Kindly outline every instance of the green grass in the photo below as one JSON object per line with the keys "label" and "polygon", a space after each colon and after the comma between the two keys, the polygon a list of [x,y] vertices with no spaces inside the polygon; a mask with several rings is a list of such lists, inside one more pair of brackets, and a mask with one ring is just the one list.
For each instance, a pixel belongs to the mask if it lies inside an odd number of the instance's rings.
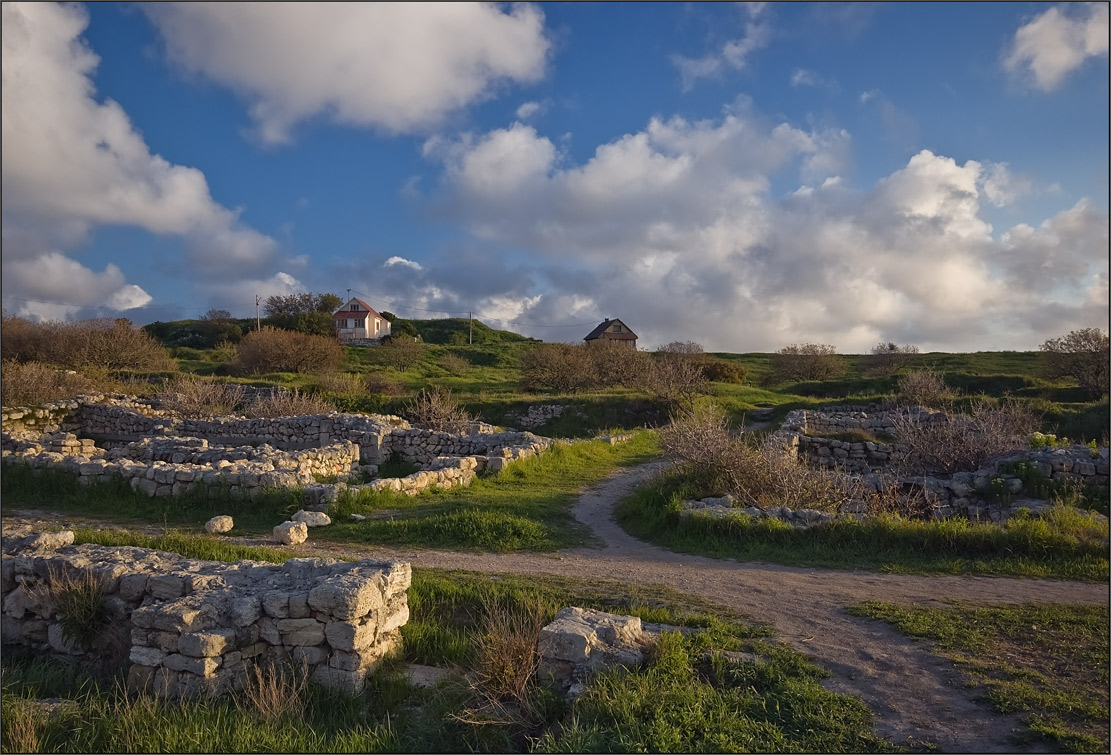
{"label": "green grass", "polygon": [[[366,491],[341,496],[330,511],[334,524],[318,535],[317,539],[402,546],[507,552],[518,550],[548,551],[590,543],[590,533],[569,514],[581,488],[599,481],[616,468],[639,464],[659,454],[655,434],[641,432],[628,442],[614,446],[598,441],[556,445],[539,456],[515,462],[495,476],[481,476],[468,487],[429,491],[414,498],[395,493]],[[368,517],[363,521],[351,521],[352,512]]]}
{"label": "green grass", "polygon": [[740,513],[730,518],[680,514],[680,500],[697,497],[679,474],[671,473],[647,485],[617,506],[617,520],[633,535],[674,550],[720,558],[833,568],[861,568],[887,572],[1036,577],[1106,581],[1108,577],[1108,524],[1070,506],[1054,506],[1044,519],[1016,516],[1001,525],[973,523],[957,518],[939,521],[917,521],[882,515],[859,521],[846,518],[808,529],[795,528],[777,519],[756,519]]}
{"label": "green grass", "polygon": [[1021,713],[1028,730],[1018,741],[1042,740],[1054,751],[1081,752],[1109,752],[1108,718],[1109,652],[1108,616],[1106,606],[1032,604],[984,607],[958,603],[946,608],[924,608],[872,601],[848,609],[851,614],[887,621],[903,634],[931,641],[940,653],[955,661],[973,685],[995,709],[1003,713]]}
{"label": "green grass", "polygon": [[[558,578],[508,576],[416,569],[409,593],[411,619],[403,628],[403,655],[385,662],[362,694],[353,698],[314,687],[303,693],[296,713],[268,722],[228,699],[173,702],[124,694],[116,679],[93,679],[81,668],[13,648],[4,648],[2,688],[3,750],[43,752],[394,752],[657,751],[864,752],[893,750],[890,744],[872,735],[871,714],[859,701],[829,693],[819,685],[825,674],[794,651],[764,641],[769,632],[711,604],[670,590]],[[449,681],[429,690],[410,687],[399,674],[398,661],[430,663],[457,669],[458,679],[476,661],[490,611],[538,609],[546,622],[564,605],[581,605],[704,630],[693,636],[665,635],[643,667],[601,674],[588,682],[584,696],[570,704],[534,679],[526,691],[527,708],[497,724],[467,723],[467,712],[475,709],[476,695],[467,685]],[[34,698],[61,697],[63,706],[54,718],[36,712]],[[729,662],[720,650],[741,650],[760,654],[756,663]],[[175,544],[192,556],[196,544],[182,540]]]}
{"label": "green grass", "polygon": [[[549,551],[588,543],[590,535],[584,526],[574,520],[569,511],[581,487],[599,481],[616,468],[639,464],[659,454],[655,434],[641,432],[628,442],[614,446],[598,441],[558,445],[536,457],[515,462],[497,475],[481,476],[470,487],[430,491],[413,498],[397,493],[365,491],[343,495],[331,510],[334,525],[314,531],[315,540],[420,547],[507,552],[518,550]],[[198,531],[211,516],[232,515],[236,525],[231,534],[265,534],[303,506],[303,495],[297,490],[273,490],[251,500],[199,491],[180,497],[149,498],[120,480],[89,486],[78,485],[73,474],[57,470],[35,470],[19,463],[4,463],[0,486],[6,507],[45,509],[76,514],[124,525],[140,523]],[[364,522],[350,520],[351,512],[368,516]]]}

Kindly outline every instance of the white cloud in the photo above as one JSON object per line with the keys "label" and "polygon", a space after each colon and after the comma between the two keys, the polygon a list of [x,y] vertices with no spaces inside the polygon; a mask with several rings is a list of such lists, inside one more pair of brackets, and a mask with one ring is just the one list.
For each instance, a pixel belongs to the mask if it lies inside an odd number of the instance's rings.
{"label": "white cloud", "polygon": [[[1017,226],[997,242],[983,214],[984,203],[1006,201],[1018,183],[1003,163],[962,162],[924,150],[864,192],[844,185],[851,135],[842,131],[808,131],[732,110],[716,121],[653,118],[643,129],[597,147],[591,159],[567,166],[546,137],[520,124],[452,144],[441,143],[426,154],[447,164],[441,210],[463,220],[480,239],[553,260],[551,267],[539,261],[525,271],[533,281],[522,291],[517,271],[501,283],[508,301],[530,301],[522,320],[554,325],[619,316],[642,336],[642,345],[695,339],[711,350],[766,351],[797,341],[831,342],[844,351],[865,351],[880,339],[919,344],[923,349],[1027,349],[1060,332],[1094,323],[1092,299],[1106,310],[1107,216],[1085,202],[1048,220],[1037,230]],[[437,287],[445,301],[472,302],[479,283],[441,278]],[[805,187],[778,197],[770,194],[774,176],[796,170]],[[519,331],[545,339],[565,340],[564,331],[520,326]],[[496,185],[497,173],[515,177],[507,185],[528,190],[502,191]],[[573,315],[565,305],[572,296],[579,303]],[[516,148],[491,150],[490,145],[507,143]]]}
{"label": "white cloud", "polygon": [[792,87],[809,86],[818,86],[821,81],[820,76],[814,72],[806,69],[795,68],[790,77],[789,82]]}
{"label": "white cloud", "polygon": [[543,107],[540,102],[532,101],[524,103],[517,108],[516,113],[516,117],[520,120],[526,120],[542,111]]}
{"label": "white cloud", "polygon": [[1058,5],[1050,8],[1018,29],[1003,57],[1003,65],[1010,73],[1028,73],[1033,79],[1034,86],[1043,91],[1050,91],[1058,87],[1069,74],[1079,68],[1090,58],[1107,57],[1109,48],[1109,5],[1101,2]]}
{"label": "white cloud", "polygon": [[[82,281],[94,274],[62,253],[87,241],[91,229],[106,224],[135,226],[155,233],[184,236],[193,273],[225,276],[234,272],[257,270],[269,264],[276,252],[275,241],[243,225],[234,212],[212,201],[204,175],[194,168],[174,165],[151,152],[120,106],[111,100],[97,102],[91,76],[100,60],[80,38],[88,22],[87,14],[77,5],[4,3],[3,8],[3,150],[2,173],[5,290],[15,295],[9,272],[29,286],[22,273],[34,268],[58,274],[68,271]],[[104,303],[131,308],[146,295],[134,285],[125,285],[122,272],[111,264],[93,286]],[[74,303],[81,296],[74,292],[61,300]],[[115,281],[116,290],[104,290],[105,281]]]}
{"label": "white cloud", "polygon": [[383,267],[401,266],[410,268],[419,271],[423,269],[421,265],[415,261],[409,260],[399,256],[392,256],[383,263]]}
{"label": "white cloud", "polygon": [[981,185],[984,193],[987,198],[994,206],[1001,207],[1011,204],[1019,197],[1030,192],[1033,185],[1031,180],[1024,176],[1016,176],[1010,172],[1007,163],[988,163]]}
{"label": "white cloud", "polygon": [[44,319],[65,319],[71,316],[88,316],[89,308],[106,308],[121,311],[142,307],[153,300],[141,287],[125,283],[124,275],[117,266],[110,264],[99,274],[58,252],[49,252],[35,256],[4,260],[3,281],[5,291],[19,292],[5,302],[5,307],[16,314]]}
{"label": "white cloud", "polygon": [[491,3],[160,3],[141,6],[164,36],[169,58],[186,71],[199,73],[235,90],[247,99],[261,140],[273,144],[290,142],[290,130],[298,123],[318,115],[340,124],[375,127],[395,133],[427,130],[453,111],[487,98],[504,82],[531,83],[544,75],[550,44],[544,33],[542,10],[529,4],[514,4],[505,8]]}
{"label": "white cloud", "polygon": [[746,21],[743,36],[726,42],[719,51],[696,58],[691,58],[677,54],[671,56],[671,61],[679,70],[684,91],[690,90],[699,79],[719,75],[727,69],[740,70],[746,66],[750,55],[768,44],[771,36],[770,24],[764,19],[765,3],[746,3],[743,7],[748,17]]}

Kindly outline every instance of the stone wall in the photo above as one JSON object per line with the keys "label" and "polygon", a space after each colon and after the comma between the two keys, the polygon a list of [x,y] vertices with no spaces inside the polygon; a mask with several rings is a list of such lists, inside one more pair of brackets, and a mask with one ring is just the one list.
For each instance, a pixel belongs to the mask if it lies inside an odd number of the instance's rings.
{"label": "stone wall", "polygon": [[340,562],[333,559],[291,559],[281,565],[249,561],[229,563],[192,560],[173,554],[133,547],[73,546],[73,532],[4,537],[2,568],[2,641],[53,653],[92,660],[112,650],[109,646],[77,647],[66,634],[49,593],[69,580],[90,580],[101,590],[112,626],[126,631],[121,640],[130,665],[127,684],[166,696],[189,697],[204,693],[221,694],[240,686],[251,663],[289,660],[307,665],[312,681],[355,694],[381,659],[400,644],[400,627],[408,621],[407,591],[412,576],[409,563],[368,561]]}
{"label": "stone wall", "polygon": [[[316,477],[374,476],[379,465],[393,457],[421,466],[421,471],[399,480],[375,480],[366,487],[401,491],[413,495],[427,488],[468,485],[483,468],[496,472],[513,461],[530,457],[550,447],[551,440],[525,432],[501,432],[485,423],[474,423],[463,436],[415,428],[397,416],[338,413],[267,419],[232,417],[192,419],[171,416],[145,400],[94,395],[36,410],[4,410],[3,455],[17,457],[36,467],[58,467],[76,472],[86,483],[116,474],[132,480],[132,486],[152,496],[180,494],[204,485],[230,489],[233,494],[255,495],[264,488],[312,485]],[[328,503],[348,485],[340,482],[310,490],[310,504]],[[38,431],[45,427],[59,430],[47,436]]]}

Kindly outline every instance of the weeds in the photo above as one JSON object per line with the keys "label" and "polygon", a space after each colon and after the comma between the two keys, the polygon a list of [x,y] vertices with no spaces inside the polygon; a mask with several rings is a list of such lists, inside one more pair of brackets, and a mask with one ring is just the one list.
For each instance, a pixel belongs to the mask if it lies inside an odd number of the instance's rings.
{"label": "weeds", "polygon": [[267,418],[290,417],[318,414],[323,414],[334,410],[333,406],[324,399],[314,395],[303,394],[297,388],[287,391],[273,392],[268,395],[258,395],[245,406],[243,414],[250,418]]}
{"label": "weeds", "polygon": [[236,706],[241,712],[258,718],[262,721],[273,724],[299,717],[303,712],[307,696],[309,680],[307,663],[299,665],[271,662],[250,664],[245,676],[245,682],[241,693],[234,698]]}
{"label": "weeds", "polygon": [[468,427],[476,422],[476,417],[468,413],[454,398],[448,389],[437,386],[423,389],[413,400],[406,405],[406,414],[414,421],[433,431],[463,434],[467,431]]}

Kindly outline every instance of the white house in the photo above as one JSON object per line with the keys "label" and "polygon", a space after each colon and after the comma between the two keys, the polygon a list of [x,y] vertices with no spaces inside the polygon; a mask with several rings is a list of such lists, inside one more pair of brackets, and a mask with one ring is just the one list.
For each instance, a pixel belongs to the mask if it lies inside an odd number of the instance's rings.
{"label": "white house", "polygon": [[365,339],[379,339],[391,333],[391,324],[368,304],[360,299],[354,297],[333,313],[333,323],[337,336],[341,342]]}

